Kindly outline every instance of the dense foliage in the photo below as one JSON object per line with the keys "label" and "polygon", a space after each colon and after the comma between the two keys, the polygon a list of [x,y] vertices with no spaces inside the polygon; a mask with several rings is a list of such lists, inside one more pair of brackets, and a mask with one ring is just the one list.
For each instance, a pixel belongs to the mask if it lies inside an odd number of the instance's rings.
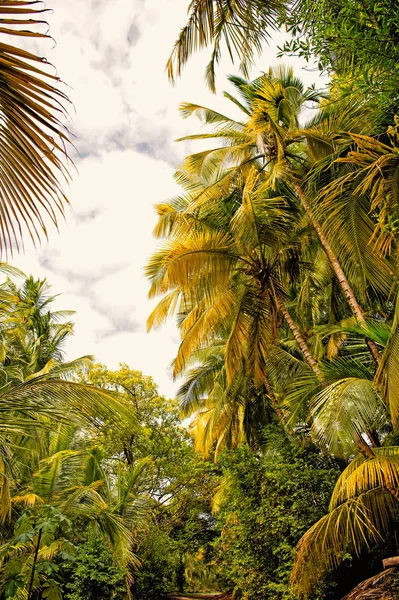
{"label": "dense foliage", "polygon": [[[190,417],[196,448],[206,456],[247,444],[258,458],[267,454],[269,424],[278,420],[288,435],[314,445],[331,458],[342,457],[344,470],[337,480],[324,514],[315,514],[304,527],[292,567],[289,594],[327,594],[328,584],[349,568],[355,574],[357,561],[367,564],[366,573],[374,569],[371,558],[377,552],[398,552],[394,534],[399,518],[399,471],[397,437],[399,402],[397,268],[398,173],[397,50],[398,19],[389,2],[271,2],[265,1],[191,2],[187,25],[182,29],[168,63],[170,77],[175,77],[195,50],[211,45],[213,50],[206,74],[208,84],[215,90],[215,68],[221,56],[224,41],[231,56],[238,55],[243,76],[272,29],[284,24],[292,37],[280,52],[318,60],[320,70],[328,70],[332,81],[325,91],[305,87],[289,67],[273,67],[252,81],[236,76],[228,77],[236,93],[225,92],[225,98],[234,104],[234,116],[187,102],[180,107],[184,118],[196,114],[207,128],[184,139],[212,141],[212,145],[187,157],[175,175],[182,194],[158,205],[159,222],[154,233],[163,241],[147,265],[151,296],[161,297],[148,322],[151,329],[175,314],[182,340],[174,364],[174,373],[185,378],[179,394],[184,417]],[[237,524],[238,554],[245,573],[252,546],[241,546],[245,517]],[[271,586],[280,570],[276,564],[259,597],[289,592]],[[261,584],[233,578],[243,594],[255,598]],[[263,559],[257,555],[248,571],[253,575]],[[306,123],[303,115],[311,105],[314,117]],[[251,508],[248,518],[256,519],[257,507]],[[337,595],[344,590],[338,581]],[[237,479],[245,483],[245,473]]]}
{"label": "dense foliage", "polygon": [[[176,175],[182,194],[159,205],[156,235],[162,243],[147,265],[151,296],[161,297],[148,322],[151,329],[174,315],[182,336],[173,374],[184,377],[177,402],[160,396],[153,381],[123,363],[113,372],[86,356],[66,362],[62,346],[73,329],[70,311],[54,311],[48,282],[28,278],[3,263],[2,268],[9,276],[0,289],[0,599],[29,600],[156,598],[171,591],[226,590],[247,599],[338,598],[359,579],[380,569],[380,557],[399,552],[399,447],[398,443],[399,381],[398,223],[399,217],[398,16],[388,1],[194,0],[167,65],[172,81],[195,50],[213,46],[205,77],[212,91],[224,43],[230,57],[238,56],[243,77],[229,77],[235,93],[225,92],[238,118],[195,104],[182,104],[182,116],[198,115],[208,128],[185,139],[212,141],[212,147],[187,156]],[[46,232],[43,215],[56,223],[65,202],[58,175],[69,177],[62,161],[67,136],[58,118],[65,98],[53,85],[58,79],[46,70],[45,60],[2,41],[0,62],[2,127],[0,192],[2,199],[0,249],[13,248],[26,233],[35,239]],[[248,70],[273,30],[284,26],[291,35],[280,55],[298,54],[330,74],[328,90],[307,89],[289,67],[271,67],[251,82]],[[40,10],[33,1],[8,0],[0,6],[1,35],[47,37],[36,31]],[[313,119],[303,122],[307,107],[313,107]],[[191,437],[179,417],[190,418]]]}
{"label": "dense foliage", "polygon": [[228,588],[234,588],[239,595],[257,599],[292,598],[289,579],[295,555],[295,547],[302,535],[327,509],[330,496],[339,472],[336,464],[313,448],[296,448],[280,433],[269,432],[269,444],[262,456],[254,456],[245,448],[230,452],[221,458],[225,488],[217,514],[221,534],[215,543],[216,555],[222,583]]}

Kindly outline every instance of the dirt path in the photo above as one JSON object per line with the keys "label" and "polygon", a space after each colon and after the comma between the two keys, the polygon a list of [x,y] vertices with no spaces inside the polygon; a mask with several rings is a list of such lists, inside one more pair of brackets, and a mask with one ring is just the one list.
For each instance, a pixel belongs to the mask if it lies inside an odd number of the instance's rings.
{"label": "dirt path", "polygon": [[172,594],[168,596],[171,600],[217,600],[217,598],[222,595],[217,593],[216,594],[212,593],[189,593],[185,594]]}

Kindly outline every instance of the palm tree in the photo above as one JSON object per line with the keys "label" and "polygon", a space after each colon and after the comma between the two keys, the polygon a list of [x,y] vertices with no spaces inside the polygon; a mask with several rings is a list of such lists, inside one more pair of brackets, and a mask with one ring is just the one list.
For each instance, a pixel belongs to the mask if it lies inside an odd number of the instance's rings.
{"label": "palm tree", "polygon": [[[145,528],[147,512],[151,501],[141,489],[148,487],[146,483],[152,476],[152,459],[144,459],[133,466],[119,471],[116,478],[104,469],[103,458],[99,449],[83,447],[75,428],[59,428],[46,436],[47,444],[38,457],[36,469],[30,465],[32,448],[25,449],[25,468],[21,475],[17,486],[13,489],[12,506],[17,508],[18,515],[13,538],[4,544],[0,550],[2,565],[2,588],[10,587],[16,578],[29,598],[33,598],[36,590],[54,587],[53,593],[60,588],[55,560],[60,552],[73,553],[74,545],[79,539],[78,532],[85,528],[106,538],[113,550],[117,560],[127,567],[137,567],[138,563],[133,550]],[[48,565],[45,571],[38,568],[43,561]],[[129,594],[130,582],[128,578],[126,590]]]}
{"label": "palm tree", "polygon": [[181,171],[179,175],[189,193],[157,207],[160,217],[156,230],[157,236],[167,236],[168,240],[151,259],[146,271],[152,281],[151,294],[166,293],[148,320],[149,327],[157,326],[173,312],[177,312],[182,340],[174,365],[175,375],[180,374],[190,363],[196,365],[188,374],[180,394],[183,417],[196,414],[192,427],[195,432],[196,447],[206,455],[216,441],[217,450],[259,437],[261,422],[268,422],[273,411],[282,419],[282,414],[269,381],[273,351],[283,324],[293,337],[293,342],[317,377],[322,373],[304,337],[286,305],[291,289],[300,285],[300,237],[296,234],[295,205],[289,206],[289,200],[263,191],[258,172],[253,168],[251,185],[249,176],[243,188],[238,181],[231,193],[195,207],[197,195],[207,188],[196,178]]}
{"label": "palm tree", "polygon": [[227,381],[231,384],[245,357],[247,372],[252,374],[256,385],[266,378],[265,363],[268,345],[277,338],[280,317],[284,318],[306,360],[312,369],[318,372],[318,366],[298,326],[290,314],[285,302],[289,289],[291,272],[298,278],[300,243],[295,237],[295,206],[281,196],[265,191],[256,168],[252,168],[244,185],[236,181],[230,192],[222,189],[220,197],[198,203],[198,197],[207,192],[207,186],[188,176],[190,189],[196,185],[196,194],[189,193],[185,199],[178,198],[159,207],[160,220],[156,230],[159,235],[167,234],[168,240],[147,264],[147,274],[152,282],[150,295],[167,294],[154,310],[148,321],[149,328],[160,324],[173,310],[181,315],[179,325],[182,332],[182,342],[175,363],[175,375],[181,373],[189,356],[209,339],[213,339],[225,331],[229,331],[226,348],[226,367]]}
{"label": "palm tree", "polygon": [[47,9],[39,8],[36,0],[6,0],[0,4],[0,28],[3,39],[0,43],[0,108],[1,114],[0,145],[0,194],[2,199],[0,213],[0,251],[4,253],[18,250],[26,235],[35,243],[43,236],[47,237],[47,222],[52,222],[56,227],[59,216],[64,216],[64,207],[67,202],[59,180],[69,180],[69,172],[64,163],[67,158],[68,135],[63,122],[66,115],[65,106],[68,101],[66,96],[58,87],[59,79],[53,72],[46,59],[36,55],[16,45],[9,44],[6,35],[20,41],[31,38],[38,41],[50,38],[39,31],[46,22],[42,19]]}
{"label": "palm tree", "polygon": [[[332,110],[327,108],[325,119],[305,130],[299,129],[299,112],[306,102],[318,102],[321,96],[313,89],[305,90],[300,80],[293,76],[292,69],[277,68],[249,83],[237,77],[230,77],[230,81],[235,85],[241,96],[241,101],[232,99],[242,110],[245,116],[241,122],[195,104],[183,104],[181,108],[184,117],[196,113],[206,122],[215,125],[215,132],[188,136],[183,139],[218,139],[223,145],[191,156],[185,160],[185,168],[209,179],[210,172],[215,173],[215,180],[198,196],[194,209],[228,190],[237,174],[249,165],[256,165],[263,170],[264,184],[273,189],[279,181],[283,181],[296,195],[325,252],[352,313],[360,324],[366,324],[364,312],[332,246],[311,203],[313,190],[305,184],[314,160],[315,148],[322,146],[324,159],[327,146],[330,157],[335,151],[334,134],[324,139],[326,122],[332,124]],[[388,262],[374,253],[370,259],[361,262],[366,271],[366,283],[387,293],[392,283],[392,270]],[[347,237],[345,246],[338,247],[346,258],[346,266],[353,264],[349,272],[353,271],[354,257],[361,253],[368,257],[372,254],[367,246],[373,231],[366,211],[362,207],[362,236],[357,236],[353,242]],[[380,360],[379,350],[372,341],[367,341],[376,363]],[[364,111],[362,107],[354,122],[364,120]],[[344,122],[348,107],[338,106],[337,111],[343,113]],[[303,140],[308,140],[309,153]],[[356,253],[349,253],[357,245]],[[358,246],[362,242],[360,253]]]}
{"label": "palm tree", "polygon": [[312,527],[301,539],[298,545],[297,554],[291,579],[293,585],[299,593],[308,594],[316,582],[323,578],[329,569],[338,567],[347,551],[359,557],[362,551],[383,542],[386,534],[398,527],[399,491],[399,446],[374,448],[367,458],[359,453],[350,463],[338,480],[330,501],[329,512],[316,523]]}
{"label": "palm tree", "polygon": [[70,315],[68,311],[50,312],[50,304],[53,298],[45,281],[36,281],[31,278],[26,278],[21,288],[8,281],[5,287],[6,301],[0,301],[0,327],[3,349],[0,367],[0,411],[1,415],[0,438],[0,522],[6,521],[11,515],[11,501],[10,490],[18,475],[18,448],[30,445],[41,447],[46,433],[60,423],[64,426],[72,424],[93,428],[99,426],[105,418],[115,422],[126,421],[134,431],[138,427],[133,412],[118,395],[94,386],[71,381],[70,376],[79,367],[86,366],[92,359],[88,356],[65,362],[61,349],[61,344],[72,330],[72,324],[61,322]]}

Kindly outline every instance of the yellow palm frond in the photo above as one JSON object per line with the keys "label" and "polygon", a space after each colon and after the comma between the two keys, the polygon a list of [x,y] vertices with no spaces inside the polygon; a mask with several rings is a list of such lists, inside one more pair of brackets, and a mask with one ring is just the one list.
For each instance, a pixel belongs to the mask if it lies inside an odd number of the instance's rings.
{"label": "yellow palm frond", "polygon": [[[0,103],[2,118],[0,133],[0,188],[2,200],[0,211],[0,248],[2,252],[12,249],[15,244],[17,249],[26,232],[35,244],[43,235],[47,237],[47,220],[56,225],[58,217],[64,215],[64,206],[67,201],[58,178],[69,179],[68,169],[63,165],[67,154],[68,135],[61,121],[65,115],[64,105],[68,98],[58,89],[59,78],[52,72],[46,59],[13,45],[0,41]],[[0,4],[0,34],[12,36],[14,40],[34,37],[38,41],[50,37],[38,31],[43,22],[40,18],[46,11],[38,7],[38,2],[29,0],[6,0]]]}
{"label": "yellow palm frond", "polygon": [[208,279],[214,278],[213,284],[217,285],[221,278],[227,281],[229,271],[225,266],[235,262],[237,258],[233,251],[233,242],[229,236],[222,232],[213,232],[211,233],[196,233],[182,241],[173,239],[163,244],[160,248],[150,259],[146,267],[146,273],[152,283],[149,293],[150,297],[170,291],[176,287],[185,288],[193,287],[200,285],[204,274],[209,273]]}
{"label": "yellow palm frond", "polygon": [[350,472],[347,472],[348,468],[343,472],[338,480],[330,501],[330,510],[332,510],[350,498],[354,498],[368,491],[382,487],[388,490],[399,490],[399,447],[389,447],[388,449],[380,448],[374,449],[375,457],[371,458],[357,457],[350,465]]}
{"label": "yellow palm frond", "polygon": [[12,502],[15,503],[22,503],[29,507],[32,507],[38,504],[42,504],[43,503],[43,499],[38,495],[34,493],[26,493],[28,494],[13,496],[12,498]]}
{"label": "yellow palm frond", "polygon": [[298,593],[306,595],[310,592],[316,582],[320,580],[329,569],[337,567],[341,562],[345,553],[350,552],[358,556],[362,550],[383,540],[383,536],[389,531],[392,524],[397,518],[397,503],[389,493],[380,489],[376,491],[371,491],[351,499],[340,505],[320,519],[301,539],[297,547],[297,554],[291,578],[291,582]]}
{"label": "yellow palm frond", "polygon": [[182,372],[190,358],[198,349],[212,342],[220,332],[227,328],[232,318],[232,307],[236,306],[240,300],[239,295],[240,290],[235,289],[233,286],[225,286],[223,289],[217,289],[216,295],[214,288],[207,297],[205,301],[194,307],[181,324],[181,332],[182,340],[174,364],[174,375],[176,376]]}
{"label": "yellow palm frond", "polygon": [[147,321],[147,332],[158,327],[171,315],[175,313],[176,308],[178,304],[181,293],[180,289],[178,288],[167,294],[159,301],[157,305],[151,313]]}

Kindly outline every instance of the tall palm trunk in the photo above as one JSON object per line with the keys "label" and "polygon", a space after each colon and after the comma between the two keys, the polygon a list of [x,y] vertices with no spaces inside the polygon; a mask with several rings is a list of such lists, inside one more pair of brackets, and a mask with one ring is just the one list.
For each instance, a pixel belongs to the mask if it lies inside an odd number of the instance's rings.
{"label": "tall palm trunk", "polygon": [[274,393],[269,380],[268,377],[265,377],[264,382],[265,387],[272,407],[275,412],[280,423],[284,423],[284,415],[279,405],[276,397]]}
{"label": "tall palm trunk", "polygon": [[[292,180],[292,184],[296,193],[300,199],[305,210],[319,238],[321,244],[334,271],[343,292],[347,300],[351,310],[357,321],[361,326],[366,324],[363,310],[359,304],[341,266],[339,261],[329,243],[324,233],[320,224],[315,217],[304,192],[299,184]],[[367,340],[367,344],[374,359],[378,365],[381,358],[379,350],[372,340]]]}
{"label": "tall palm trunk", "polygon": [[276,306],[283,316],[293,335],[306,361],[320,380],[321,380],[323,376],[320,368],[316,360],[312,354],[298,326],[293,319],[287,308],[282,300],[278,298],[275,293],[275,300]]}
{"label": "tall palm trunk", "polygon": [[34,582],[34,578],[37,560],[40,547],[41,540],[42,534],[42,529],[40,529],[38,533],[38,537],[37,542],[35,548],[32,567],[30,577],[27,595],[28,600],[32,600],[34,591],[33,586]]}

